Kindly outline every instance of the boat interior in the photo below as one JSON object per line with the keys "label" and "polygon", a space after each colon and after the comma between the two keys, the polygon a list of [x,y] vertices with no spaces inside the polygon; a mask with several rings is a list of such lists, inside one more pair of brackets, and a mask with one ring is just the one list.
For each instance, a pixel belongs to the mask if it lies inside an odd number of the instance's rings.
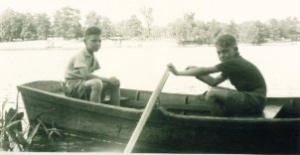
{"label": "boat interior", "polygon": [[[157,101],[157,106],[162,107],[167,110],[175,113],[184,114],[198,114],[205,115],[209,113],[208,107],[204,100],[203,95],[192,95],[186,94],[166,93],[162,92]],[[291,98],[287,97],[284,98],[280,97],[276,98],[272,97],[273,98],[268,98],[263,113],[260,117],[269,118],[287,118],[300,117],[300,98],[295,97]],[[142,90],[126,89],[121,89],[121,106],[126,107],[139,109],[143,109],[147,103],[152,93],[151,91]],[[56,81],[37,81],[28,83],[21,86],[29,87],[30,88],[47,92],[51,94],[52,93],[66,97],[63,90],[63,83]],[[109,104],[110,100],[110,96],[106,95],[102,102],[104,104]]]}

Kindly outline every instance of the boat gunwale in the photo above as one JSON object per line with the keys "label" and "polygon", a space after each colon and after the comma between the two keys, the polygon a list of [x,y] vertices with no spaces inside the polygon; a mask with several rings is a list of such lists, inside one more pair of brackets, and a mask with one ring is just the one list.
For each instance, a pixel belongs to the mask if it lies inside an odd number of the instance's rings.
{"label": "boat gunwale", "polygon": [[210,116],[206,116],[190,115],[186,115],[178,114],[173,112],[167,111],[167,110],[163,108],[159,108],[159,111],[165,115],[175,119],[188,120],[192,121],[193,120],[199,120],[201,117],[201,120],[205,121],[209,121],[214,120],[219,122],[219,121],[231,123],[235,122],[252,123],[287,123],[296,122],[294,123],[298,122],[300,127],[300,118],[274,118],[256,117],[226,117]]}
{"label": "boat gunwale", "polygon": [[[117,110],[121,112],[125,112],[134,113],[138,114],[143,112],[143,110],[141,109],[131,108],[125,107],[121,107],[107,104],[103,103],[96,103],[84,100],[74,98],[66,96],[58,95],[60,94],[53,93],[43,90],[31,87],[30,86],[20,85],[21,86],[17,86],[19,90],[23,89],[25,90],[29,90],[33,92],[38,93],[45,95],[54,97],[57,99],[61,99],[68,100],[72,102],[72,100],[74,104],[81,105],[87,107],[93,106],[94,107],[101,108],[105,108],[111,110]],[[61,103],[55,103],[58,104],[68,105],[69,104]]]}
{"label": "boat gunwale", "polygon": [[[178,119],[183,121],[190,120],[188,121],[207,122],[214,122],[235,123],[241,122],[244,123],[283,123],[300,122],[300,118],[275,118],[253,117],[225,117],[211,116],[189,115],[184,115],[171,112],[166,110],[162,110],[162,108],[155,108],[161,113],[166,117],[167,117],[178,120]],[[125,107],[116,106],[103,103],[96,103],[84,100],[74,98],[66,96],[59,95],[55,93],[40,89],[28,86],[28,84],[29,84],[37,82],[51,82],[49,81],[34,81],[17,86],[18,89],[26,89],[35,92],[41,93],[48,96],[53,96],[56,98],[74,101],[74,103],[83,105],[84,106],[95,106],[100,108],[101,107],[107,108],[113,110],[117,110],[121,112],[126,112],[140,114],[143,112],[143,109],[140,109]],[[267,99],[285,99],[283,98],[290,99],[287,97],[271,97]],[[53,82],[60,82],[58,81],[50,81]],[[124,89],[127,90],[133,90],[131,89]]]}

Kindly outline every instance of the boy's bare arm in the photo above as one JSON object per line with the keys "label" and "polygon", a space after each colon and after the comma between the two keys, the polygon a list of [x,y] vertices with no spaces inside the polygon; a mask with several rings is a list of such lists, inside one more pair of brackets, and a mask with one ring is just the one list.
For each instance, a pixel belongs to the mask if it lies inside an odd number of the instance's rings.
{"label": "boy's bare arm", "polygon": [[103,77],[98,76],[90,73],[88,72],[87,68],[83,67],[79,69],[79,70],[82,76],[83,75],[85,76],[82,78],[87,79],[92,79],[97,78],[103,81],[104,82],[109,83],[114,85],[118,85],[120,84],[118,79],[114,77],[109,78]]}
{"label": "boy's bare arm", "polygon": [[196,78],[209,85],[210,86],[216,86],[221,83],[225,81],[227,78],[223,76],[222,75],[222,74],[216,77],[213,77],[209,75],[197,76],[196,77]]}
{"label": "boy's bare arm", "polygon": [[184,76],[200,76],[207,75],[212,73],[219,72],[219,71],[216,66],[210,67],[190,67],[185,70],[179,71],[177,70],[173,64],[169,64],[168,67],[171,72],[175,75]]}
{"label": "boy's bare arm", "polygon": [[94,78],[94,75],[88,72],[88,69],[85,67],[81,67],[77,69],[79,70],[81,77],[82,75],[82,78],[86,79],[86,80]]}

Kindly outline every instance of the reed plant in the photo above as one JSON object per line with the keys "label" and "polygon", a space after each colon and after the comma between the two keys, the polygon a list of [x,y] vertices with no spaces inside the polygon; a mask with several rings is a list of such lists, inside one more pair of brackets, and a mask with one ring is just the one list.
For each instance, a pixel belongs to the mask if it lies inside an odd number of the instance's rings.
{"label": "reed plant", "polygon": [[11,108],[7,109],[6,107],[8,103],[8,99],[5,99],[2,104],[1,108],[0,117],[0,149],[4,151],[25,151],[31,145],[32,141],[36,134],[39,128],[40,124],[38,124],[30,130],[31,129],[26,130],[22,130],[22,122],[24,117],[24,113],[20,112],[18,113],[17,109]]}

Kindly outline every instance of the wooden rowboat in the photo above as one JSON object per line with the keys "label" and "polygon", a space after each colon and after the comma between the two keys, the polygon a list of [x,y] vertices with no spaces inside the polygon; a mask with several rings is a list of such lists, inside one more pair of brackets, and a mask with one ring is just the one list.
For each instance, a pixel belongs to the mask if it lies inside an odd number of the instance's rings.
{"label": "wooden rowboat", "polygon": [[[199,153],[300,153],[300,98],[268,98],[266,109],[273,106],[284,105],[281,110],[275,118],[267,118],[263,116],[257,117],[216,117],[203,115],[205,102],[201,100],[201,96],[194,95],[180,94],[162,93],[159,97],[158,101],[159,105],[155,108],[150,117],[138,140],[135,152]],[[41,120],[47,125],[54,126],[57,128],[89,134],[120,142],[127,143],[136,125],[151,94],[149,91],[122,89],[121,94],[128,99],[122,101],[121,107],[114,106],[104,103],[95,103],[83,100],[67,97],[63,93],[61,82],[55,81],[36,81],[18,86],[18,90],[21,92],[25,107],[31,124],[37,123],[37,119]],[[147,150],[138,148],[152,148]]]}

